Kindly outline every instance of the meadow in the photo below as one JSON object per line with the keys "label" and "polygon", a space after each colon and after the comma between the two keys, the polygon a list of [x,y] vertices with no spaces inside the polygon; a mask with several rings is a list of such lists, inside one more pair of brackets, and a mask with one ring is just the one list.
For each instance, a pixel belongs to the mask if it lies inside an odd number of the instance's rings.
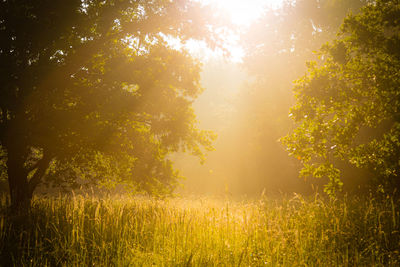
{"label": "meadow", "polygon": [[271,198],[263,197],[258,200],[236,201],[225,199],[202,198],[198,199],[178,198],[159,200],[150,198],[124,197],[101,199],[90,197],[75,196],[52,198],[36,197],[29,215],[6,215],[7,198],[1,198],[2,214],[0,220],[0,249],[2,266],[400,266],[400,203],[389,196],[378,199],[371,197],[345,197],[340,200],[325,199],[317,195],[310,199],[297,195],[292,197]]}

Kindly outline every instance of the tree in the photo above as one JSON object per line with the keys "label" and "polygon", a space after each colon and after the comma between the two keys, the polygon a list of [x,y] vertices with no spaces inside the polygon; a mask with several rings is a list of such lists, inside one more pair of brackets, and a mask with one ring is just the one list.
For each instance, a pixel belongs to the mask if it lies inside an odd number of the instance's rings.
{"label": "tree", "polygon": [[[0,145],[6,156],[7,175],[12,205],[16,207],[25,207],[29,204],[35,189],[46,177],[54,182],[71,181],[74,175],[71,171],[79,169],[82,175],[97,177],[99,167],[111,166],[125,174],[123,178],[135,181],[138,186],[148,190],[155,186],[171,191],[178,175],[167,156],[171,153],[180,149],[187,150],[201,157],[203,149],[211,149],[211,134],[197,129],[191,104],[201,91],[199,80],[200,64],[184,51],[169,45],[169,40],[174,38],[184,42],[190,38],[201,39],[212,45],[217,45],[218,39],[210,33],[209,16],[201,13],[199,6],[187,1],[80,0],[66,1],[41,0],[37,1],[19,1],[7,0],[0,3],[0,82],[1,86],[0,105]],[[64,179],[54,179],[60,170],[64,172]]]}
{"label": "tree", "polygon": [[293,132],[282,140],[290,153],[303,163],[302,175],[311,175],[317,177],[329,176],[329,182],[324,189],[331,195],[341,189],[340,171],[337,167],[337,161],[345,161],[359,168],[365,168],[374,173],[375,181],[387,188],[399,188],[400,154],[400,28],[400,6],[398,2],[379,0],[372,3],[363,8],[360,14],[348,16],[341,27],[340,33],[337,39],[322,48],[320,56],[323,61],[320,66],[314,62],[309,63],[308,73],[296,82],[295,91],[297,103],[290,111],[297,125]]}
{"label": "tree", "polygon": [[[225,146],[234,148],[241,153],[236,155],[237,163],[228,166],[238,166],[236,173],[247,180],[252,179],[251,183],[240,182],[240,188],[248,187],[250,191],[260,193],[264,186],[267,190],[284,191],[289,192],[298,191],[306,193],[311,191],[311,185],[297,178],[300,165],[296,159],[289,157],[283,145],[278,142],[279,138],[287,134],[294,126],[287,112],[294,102],[292,89],[294,80],[306,71],[305,61],[317,58],[313,51],[318,50],[322,44],[334,38],[343,19],[350,12],[357,12],[360,7],[365,4],[365,0],[340,1],[336,0],[298,0],[296,1],[287,1],[278,9],[266,9],[264,15],[250,27],[241,38],[246,52],[243,67],[253,77],[252,81],[245,85],[238,97],[235,125],[231,127],[232,143]],[[320,183],[316,179],[312,183]]]}

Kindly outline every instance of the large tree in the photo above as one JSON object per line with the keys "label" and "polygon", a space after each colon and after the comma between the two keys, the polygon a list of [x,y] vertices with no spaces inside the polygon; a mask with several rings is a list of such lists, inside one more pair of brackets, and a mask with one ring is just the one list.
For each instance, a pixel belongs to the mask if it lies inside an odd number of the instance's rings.
{"label": "large tree", "polygon": [[398,1],[377,0],[363,8],[361,14],[348,16],[341,27],[341,31],[337,39],[324,47],[320,54],[322,64],[310,63],[308,73],[296,82],[295,91],[297,103],[290,111],[298,127],[284,140],[290,153],[300,160],[303,165],[302,174],[318,177],[330,177],[325,189],[329,193],[334,194],[341,186],[340,171],[336,163],[344,161],[372,172],[378,185],[400,188],[400,152],[400,5]]}
{"label": "large tree", "polygon": [[26,1],[4,0],[0,4],[0,143],[6,165],[12,206],[28,206],[34,190],[46,177],[54,177],[58,170],[63,170],[67,181],[71,180],[71,170],[81,169],[80,175],[95,177],[97,171],[94,167],[111,165],[146,190],[155,185],[170,190],[178,175],[168,158],[168,154],[181,149],[190,151],[197,155],[202,155],[201,147],[210,148],[210,134],[197,129],[191,104],[201,90],[199,79],[200,65],[183,50],[178,50],[169,44],[174,39],[183,42],[191,38],[202,39],[214,46],[218,40],[211,35],[207,14],[200,14],[199,6],[187,1],[99,0],[53,0]]}

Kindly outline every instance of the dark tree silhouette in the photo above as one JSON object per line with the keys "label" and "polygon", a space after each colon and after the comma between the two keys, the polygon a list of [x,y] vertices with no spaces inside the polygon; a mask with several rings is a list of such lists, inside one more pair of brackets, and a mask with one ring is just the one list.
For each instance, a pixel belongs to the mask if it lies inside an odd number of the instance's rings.
{"label": "dark tree silhouette", "polygon": [[28,207],[35,189],[45,178],[54,178],[53,182],[60,183],[62,179],[55,179],[57,170],[71,170],[84,167],[84,174],[95,177],[97,171],[90,168],[96,161],[108,162],[140,187],[146,190],[156,187],[171,191],[178,174],[166,156],[182,148],[202,157],[202,147],[210,149],[211,135],[196,128],[195,119],[191,104],[201,90],[199,82],[200,65],[182,50],[173,49],[167,42],[175,37],[183,42],[190,38],[201,39],[215,46],[218,40],[210,32],[207,22],[210,17],[203,13],[200,7],[186,1],[118,1],[78,0],[68,1],[58,0],[20,1],[6,0],[0,2],[0,145],[5,154],[6,166],[12,205],[16,207]]}

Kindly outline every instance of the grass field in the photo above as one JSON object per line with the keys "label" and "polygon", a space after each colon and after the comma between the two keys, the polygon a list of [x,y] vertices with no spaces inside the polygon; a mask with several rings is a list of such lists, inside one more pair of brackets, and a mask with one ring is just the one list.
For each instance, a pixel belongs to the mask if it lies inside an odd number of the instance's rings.
{"label": "grass field", "polygon": [[[306,200],[299,196],[290,198],[272,199],[264,198],[258,201],[241,202],[224,200],[200,199],[177,199],[157,200],[145,198],[123,198],[102,200],[82,197],[35,198],[30,216],[12,216],[0,215],[0,240],[1,262],[3,266],[400,266],[400,226],[399,203],[389,197],[377,200],[371,197],[362,199],[324,200],[318,197]],[[4,197],[1,203],[3,209],[7,202]]]}

